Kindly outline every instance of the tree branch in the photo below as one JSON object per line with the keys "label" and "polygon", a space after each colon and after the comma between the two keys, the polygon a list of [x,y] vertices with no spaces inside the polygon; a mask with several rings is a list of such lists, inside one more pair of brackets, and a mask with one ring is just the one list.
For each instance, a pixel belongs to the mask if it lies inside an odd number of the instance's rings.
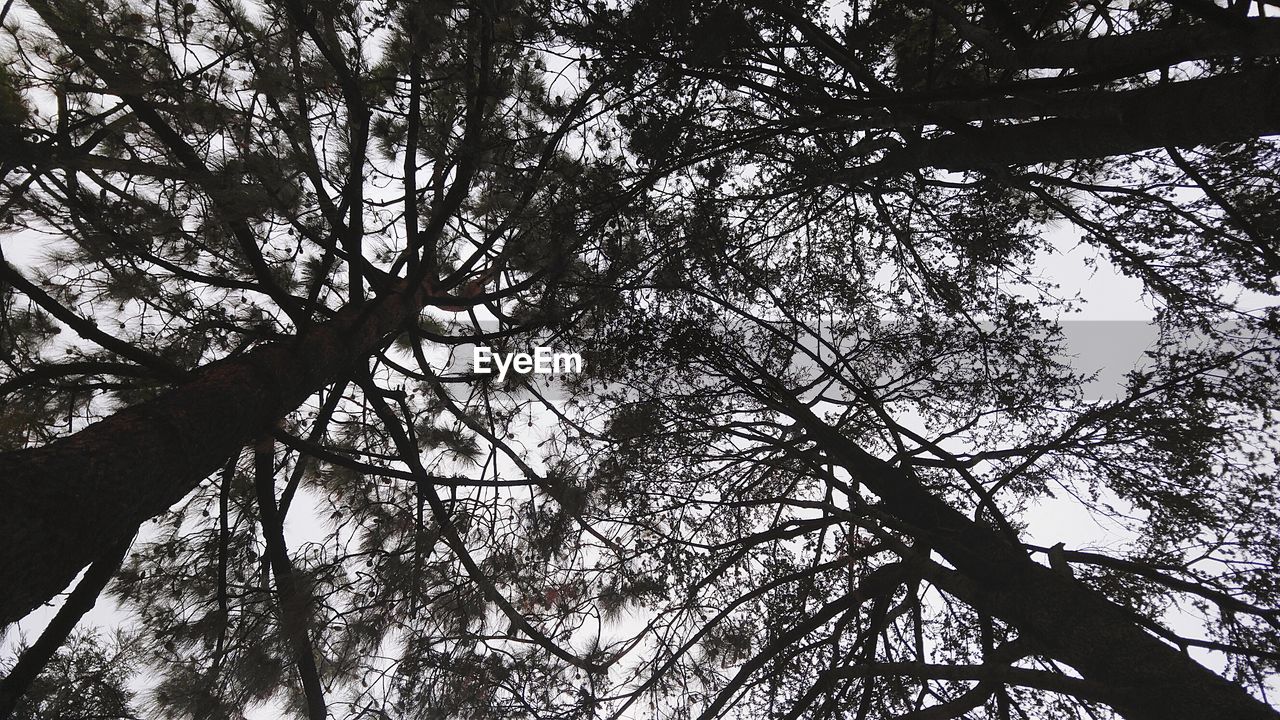
{"label": "tree branch", "polygon": [[833,669],[822,673],[827,676],[842,678],[861,678],[885,675],[900,675],[923,679],[962,681],[976,681],[1029,687],[1067,695],[1095,702],[1110,703],[1118,694],[1115,689],[1102,683],[1075,678],[1058,673],[996,664],[968,665],[933,664],[917,662],[884,662]]}
{"label": "tree branch", "polygon": [[1087,100],[1091,117],[1069,120],[1057,118],[1015,124],[966,129],[914,143],[887,153],[880,161],[835,174],[834,180],[853,183],[907,173],[930,167],[955,171],[990,169],[1120,155],[1159,147],[1209,145],[1280,133],[1280,96],[1270,91],[1280,83],[1280,68],[1269,68],[1114,93],[1099,92]]}
{"label": "tree branch", "polygon": [[307,619],[310,613],[308,600],[298,585],[288,553],[281,520],[274,495],[274,441],[268,436],[263,436],[254,446],[255,472],[254,476],[260,519],[268,556],[277,587],[281,630],[292,649],[296,668],[301,679],[310,720],[326,720],[327,711],[324,693],[309,636]]}
{"label": "tree branch", "polygon": [[9,717],[18,702],[38,676],[41,670],[66,640],[76,625],[85,614],[94,607],[102,591],[120,567],[131,544],[131,540],[112,546],[97,560],[89,568],[37,640],[23,652],[15,665],[0,682],[0,719]]}

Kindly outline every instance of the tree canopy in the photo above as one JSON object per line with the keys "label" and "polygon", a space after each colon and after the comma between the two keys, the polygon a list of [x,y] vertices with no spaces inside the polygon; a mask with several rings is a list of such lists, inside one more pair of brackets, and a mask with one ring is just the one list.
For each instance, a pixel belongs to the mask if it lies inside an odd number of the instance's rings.
{"label": "tree canopy", "polygon": [[[345,718],[1273,718],[1280,642],[1276,388],[1280,94],[1280,24],[1267,0],[1111,2],[557,2],[6,2],[0,94],[0,625],[14,623],[66,592],[38,638],[22,640],[0,683],[0,716],[234,718],[256,713]],[[1061,325],[1081,300],[1052,273],[1068,236],[1144,288],[1159,337],[1119,391],[1098,397],[1068,357]],[[558,378],[474,373],[471,346],[580,349],[585,371]],[[1046,506],[1106,520],[1120,539],[1068,548],[1043,524]],[[104,594],[121,610],[116,635],[73,629]]]}

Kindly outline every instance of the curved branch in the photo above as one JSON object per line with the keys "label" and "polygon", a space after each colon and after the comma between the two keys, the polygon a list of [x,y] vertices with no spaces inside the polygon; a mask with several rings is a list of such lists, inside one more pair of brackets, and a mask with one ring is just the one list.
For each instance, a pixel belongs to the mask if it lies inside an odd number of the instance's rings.
{"label": "curved branch", "polygon": [[570,651],[563,648],[544,633],[533,626],[505,597],[474,560],[461,537],[449,511],[435,489],[430,476],[421,463],[418,449],[405,432],[399,419],[370,381],[362,381],[368,400],[392,437],[403,459],[409,466],[417,481],[419,490],[439,523],[442,535],[471,578],[481,589],[486,597],[497,606],[516,628],[527,635],[550,653],[576,667],[592,672],[602,672],[606,667],[582,659]]}
{"label": "curved branch", "polygon": [[44,310],[66,324],[81,337],[97,344],[105,349],[154,371],[168,380],[180,380],[186,377],[186,371],[164,359],[146,352],[99,329],[96,323],[80,316],[64,306],[33,283],[6,261],[0,260],[0,279],[8,283],[23,293]]}
{"label": "curved branch", "polygon": [[0,383],[0,398],[27,387],[46,381],[76,375],[109,375],[126,377],[145,378],[155,377],[155,370],[128,363],[86,360],[60,363],[51,363],[24,370],[14,378]]}

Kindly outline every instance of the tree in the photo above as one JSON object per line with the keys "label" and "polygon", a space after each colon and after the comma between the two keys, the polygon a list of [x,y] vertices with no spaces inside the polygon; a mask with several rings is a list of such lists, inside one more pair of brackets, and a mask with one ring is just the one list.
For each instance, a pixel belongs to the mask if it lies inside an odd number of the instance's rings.
{"label": "tree", "polygon": [[[1273,716],[1274,712],[1185,656],[1191,645],[1225,652],[1236,678],[1262,694],[1275,667],[1275,595],[1256,568],[1274,566],[1273,514],[1257,501],[1274,493],[1274,433],[1267,427],[1274,384],[1275,314],[1239,312],[1221,297],[1233,285],[1274,293],[1275,219],[1257,203],[1275,196],[1275,145],[1256,137],[1276,132],[1274,107],[1261,87],[1274,82],[1273,22],[1203,3],[1147,4],[1124,12],[1102,6],[929,3],[927,11],[892,3],[857,5],[842,18],[825,6],[760,2],[747,5],[642,3],[593,9],[593,24],[575,36],[601,54],[600,68],[624,68],[642,89],[622,111],[633,152],[654,166],[694,168],[666,189],[668,221],[654,221],[656,242],[631,253],[654,260],[630,273],[618,350],[633,353],[622,365],[652,366],[671,353],[703,373],[662,385],[640,372],[617,401],[647,432],[622,431],[602,463],[627,479],[632,512],[681,519],[658,528],[656,542],[685,557],[678,587],[726,593],[702,608],[717,624],[687,631],[708,639],[734,623],[769,616],[764,640],[729,643],[740,662],[708,699],[707,718],[736,702],[771,715],[957,717],[985,704],[1000,718],[1023,711],[1028,686],[1110,706],[1126,717]],[[1029,260],[1044,241],[1034,225],[1052,218],[1070,220],[1168,305],[1155,371],[1136,375],[1119,402],[1083,402],[1077,379],[1053,364],[1053,339],[1038,311],[1061,304],[1033,275]],[[1061,487],[1101,513],[1119,499],[1141,515],[1130,557],[1028,545],[1015,518],[1028,499]],[[1184,637],[1160,624],[1165,604],[1177,598],[1214,608],[1209,639]],[[756,586],[795,602],[784,612],[725,576],[727,568],[753,568]],[[1028,669],[1028,657],[1070,665],[1084,680]],[[939,614],[920,597],[936,591],[964,609]],[[930,708],[931,680],[976,681],[941,693]],[[861,564],[862,582],[837,580],[845,558]],[[923,637],[944,618],[952,634],[927,644]],[[751,542],[734,542],[732,528],[752,528]],[[687,646],[678,649],[658,665],[680,665]],[[1191,349],[1195,329],[1209,336],[1209,346]]]}
{"label": "tree", "polygon": [[[138,607],[152,643],[149,662],[171,662],[153,698],[161,711],[217,716],[292,687],[292,703],[315,718],[326,714],[325,684],[358,682],[365,658],[390,633],[414,648],[396,621],[434,602],[411,587],[446,582],[433,623],[463,623],[474,613],[472,587],[453,574],[472,561],[429,561],[437,541],[466,553],[457,532],[476,517],[465,498],[436,499],[436,488],[501,485],[485,462],[461,478],[451,468],[478,457],[476,421],[451,404],[446,388],[475,379],[440,373],[433,351],[477,339],[499,342],[553,326],[576,299],[558,289],[577,252],[617,210],[618,173],[579,149],[594,87],[547,89],[545,8],[505,3],[381,5],[364,12],[352,4],[179,4],[35,3],[11,29],[6,91],[5,218],[13,226],[50,237],[49,257],[36,274],[4,262],[5,455],[0,456],[4,592],[0,622],[7,625],[57,594],[110,547],[129,542],[145,519],[169,517],[173,535],[136,548],[113,590]],[[334,517],[356,511],[370,547],[323,560],[283,548],[282,525],[305,477],[310,488],[330,486]],[[393,436],[366,417],[385,397],[410,414],[402,429],[414,445],[435,449],[429,475],[386,468]],[[451,310],[503,302],[501,329],[483,336],[421,310],[430,305]],[[351,468],[405,484],[350,486]],[[550,644],[506,603],[514,628]],[[484,422],[499,424],[517,410],[494,404]],[[337,599],[344,598],[340,617],[310,618]],[[236,463],[245,445],[256,447],[252,462]],[[65,328],[81,338],[61,344],[55,336]],[[425,669],[403,679],[407,696]],[[248,582],[262,557],[261,585]],[[367,597],[393,597],[358,609]]]}
{"label": "tree", "polygon": [[28,694],[28,699],[18,703],[11,716],[20,720],[39,720],[43,718],[122,718],[131,716],[130,706],[134,694],[125,686],[135,670],[131,665],[126,638],[114,637],[105,640],[97,634],[77,632],[45,665],[38,684]]}
{"label": "tree", "polygon": [[[41,276],[4,264],[8,442],[18,450],[0,456],[0,579],[31,578],[4,600],[6,623],[55,595],[87,564],[110,575],[109,550],[156,517],[111,588],[140,614],[142,660],[164,668],[152,696],[157,714],[220,718],[282,693],[299,715],[508,717],[618,713],[644,697],[667,713],[957,717],[983,707],[991,718],[1116,711],[1127,717],[1275,716],[1243,688],[1263,693],[1276,659],[1273,439],[1273,317],[1240,313],[1221,295],[1231,284],[1273,292],[1274,224],[1274,103],[1257,90],[1274,78],[1275,28],[1242,5],[1028,6],[1001,3],[859,6],[838,28],[824,7],[796,4],[474,5],[306,6],[29,4],[38,17],[14,32],[16,69],[4,77],[6,214],[60,239]],[[1157,365],[1116,402],[1088,402],[1055,356],[1055,335],[1039,309],[1062,304],[1029,267],[1048,221],[1070,220],[1167,303]],[[537,336],[594,349],[573,410],[540,400],[537,386],[439,372],[433,353],[470,340],[524,343]],[[1028,544],[1018,513],[1057,487],[1097,512],[1124,501],[1146,521],[1122,556]],[[538,59],[579,46],[592,74],[575,100],[548,100]],[[1200,639],[1163,627],[1161,612],[1176,600],[1213,609]],[[442,326],[420,310],[485,302],[498,327]],[[289,550],[284,518],[311,510],[330,519],[323,536]],[[1227,657],[1229,681],[1187,657],[1190,646]],[[84,337],[51,363],[60,326]],[[551,421],[562,429],[535,444],[533,427]],[[1193,329],[1209,337],[1198,351],[1185,346]],[[630,613],[640,629],[609,623]]]}

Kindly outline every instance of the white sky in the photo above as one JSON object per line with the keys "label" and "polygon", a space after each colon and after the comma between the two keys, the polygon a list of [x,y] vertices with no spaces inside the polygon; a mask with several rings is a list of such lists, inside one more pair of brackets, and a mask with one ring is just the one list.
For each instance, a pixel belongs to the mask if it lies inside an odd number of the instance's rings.
{"label": "white sky", "polygon": [[[1095,249],[1076,243],[1076,234],[1068,227],[1055,229],[1055,254],[1042,253],[1037,259],[1038,269],[1058,282],[1067,295],[1078,291],[1083,299],[1080,312],[1070,315],[1069,321],[1128,321],[1135,324],[1115,334],[1115,341],[1102,348],[1090,345],[1080,346],[1077,370],[1107,370],[1100,393],[1140,360],[1150,340],[1131,330],[1136,324],[1151,320],[1155,313],[1149,298],[1144,298],[1140,281],[1120,275]],[[1071,549],[1083,547],[1098,549],[1121,547],[1132,538],[1128,532],[1088,513],[1079,504],[1067,499],[1041,502],[1020,517],[1029,523],[1027,540],[1044,546],[1063,541]],[[32,231],[0,237],[5,258],[22,269],[38,262],[47,250],[47,239]],[[289,515],[286,530],[291,548],[301,540],[322,538],[327,532],[322,512],[302,512],[308,499],[300,493],[298,507]],[[0,645],[5,655],[11,653],[19,634],[34,640],[57,609],[46,605],[7,630]],[[104,597],[80,625],[111,627],[127,621],[125,613]],[[269,704],[250,713],[253,720],[279,717],[278,711]],[[1191,618],[1169,617],[1175,628],[1197,635]],[[578,82],[569,71],[553,84],[553,89]],[[1251,296],[1244,301],[1256,307],[1275,300]],[[1091,258],[1097,268],[1088,266]],[[554,68],[556,60],[548,58]]]}

